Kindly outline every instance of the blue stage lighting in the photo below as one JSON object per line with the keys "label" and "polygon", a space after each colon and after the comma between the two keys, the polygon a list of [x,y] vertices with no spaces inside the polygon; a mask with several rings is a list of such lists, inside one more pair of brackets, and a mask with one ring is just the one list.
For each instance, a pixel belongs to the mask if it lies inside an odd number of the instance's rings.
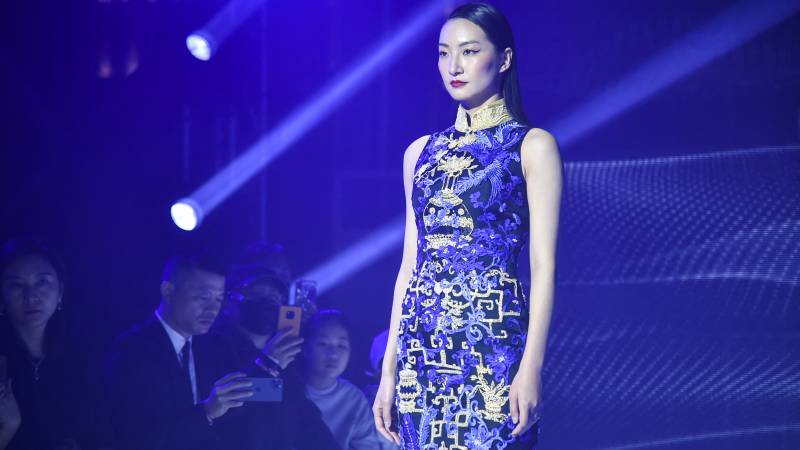
{"label": "blue stage lighting", "polygon": [[410,20],[404,23],[396,30],[388,34],[391,38],[381,43],[362,60],[358,62],[315,94],[311,95],[309,100],[271,131],[263,136],[254,144],[228,165],[190,195],[190,199],[201,208],[204,214],[208,214],[250,178],[281,154],[358,90],[366,86],[368,80],[389,67],[389,63],[398,61],[400,56],[413,47],[408,43],[427,35],[424,30],[433,25],[441,18],[446,0],[438,0],[430,3]]}
{"label": "blue stage lighting", "polygon": [[204,61],[209,60],[216,52],[218,48],[226,38],[252,14],[256,8],[262,4],[265,0],[230,0],[220,11],[199,30],[192,33],[187,39],[187,47],[192,54],[197,58]]}
{"label": "blue stage lighting", "polygon": [[317,281],[317,291],[320,295],[354,273],[359,271],[382,256],[388,251],[402,242],[404,217],[398,217],[374,231],[362,240],[339,253],[333,258],[322,265],[303,275],[300,279],[308,279]]}
{"label": "blue stage lighting", "polygon": [[[772,2],[763,2],[756,0],[744,0],[727,9],[710,22],[649,61],[631,74],[623,78],[558,122],[551,129],[562,145],[579,138],[638,103],[646,99],[719,56],[790,16],[800,9],[800,2],[788,0]],[[375,233],[350,248],[371,248],[371,239],[386,240],[387,236]],[[394,235],[394,242],[401,242],[403,223],[397,221],[394,229],[385,229],[385,233]],[[376,259],[379,255],[350,255],[353,259],[364,258]],[[310,273],[326,277],[318,268]],[[335,274],[336,281],[347,278],[339,274]],[[356,260],[349,262],[355,267],[361,267]],[[325,262],[319,267],[330,267],[331,262]],[[330,261],[339,261],[340,256],[336,255]],[[347,275],[355,273],[352,269]]]}
{"label": "blue stage lighting", "polygon": [[213,42],[207,33],[203,31],[198,31],[186,37],[186,45],[191,54],[201,61],[208,61],[214,53],[214,47]]}
{"label": "blue stage lighting", "polygon": [[197,203],[190,199],[185,198],[173,204],[170,210],[173,221],[180,229],[187,231],[192,231],[200,224],[203,218],[202,211]]}
{"label": "blue stage lighting", "polygon": [[725,10],[707,23],[670,46],[590,99],[553,126],[551,131],[562,142],[577,139],[702,67],[706,64],[739,46],[800,10],[800,0],[782,0],[766,2],[759,0],[742,0]]}

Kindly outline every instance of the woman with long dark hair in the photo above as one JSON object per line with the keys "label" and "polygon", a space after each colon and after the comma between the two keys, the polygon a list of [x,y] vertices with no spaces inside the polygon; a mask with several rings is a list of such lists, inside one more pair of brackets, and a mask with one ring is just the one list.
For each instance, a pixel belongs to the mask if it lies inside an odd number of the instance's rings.
{"label": "woman with long dark hair", "polygon": [[[379,432],[407,449],[531,449],[536,439],[540,409],[541,372],[552,307],[557,233],[562,183],[562,167],[556,140],[545,130],[528,126],[520,97],[516,48],[508,21],[494,6],[474,2],[455,9],[441,29],[439,41],[439,70],[446,89],[459,106],[454,126],[414,141],[405,152],[404,173],[407,209],[403,258],[395,287],[389,337],[380,385],[372,411]],[[530,244],[531,292],[527,297],[517,277],[517,259],[525,244]]]}
{"label": "woman with long dark hair", "polygon": [[[13,239],[0,248],[0,357],[6,361],[7,376],[14,384],[6,384],[5,400],[12,399],[17,403],[17,430],[11,437],[0,432],[0,448],[11,450],[93,449],[107,448],[110,441],[110,428],[99,408],[99,392],[93,384],[87,349],[76,342],[61,311],[64,303],[65,270],[58,255],[41,242],[29,239]],[[0,417],[0,431],[3,427],[4,417]]]}

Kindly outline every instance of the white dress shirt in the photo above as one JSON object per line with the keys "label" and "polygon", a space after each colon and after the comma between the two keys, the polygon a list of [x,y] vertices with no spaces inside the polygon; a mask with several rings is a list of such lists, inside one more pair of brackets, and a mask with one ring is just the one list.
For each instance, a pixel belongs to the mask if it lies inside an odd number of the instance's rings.
{"label": "white dress shirt", "polygon": [[[182,365],[182,350],[187,341],[192,342],[192,336],[185,338],[165,321],[156,309],[155,314],[167,333],[173,346],[176,356],[180,365]],[[195,366],[193,352],[190,352],[189,359],[189,372],[192,386],[191,386],[194,404],[197,404],[197,388]]]}

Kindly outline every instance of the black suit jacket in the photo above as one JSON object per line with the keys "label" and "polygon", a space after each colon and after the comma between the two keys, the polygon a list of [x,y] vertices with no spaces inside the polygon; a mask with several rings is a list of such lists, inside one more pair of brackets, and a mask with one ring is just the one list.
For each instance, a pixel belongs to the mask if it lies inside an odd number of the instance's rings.
{"label": "black suit jacket", "polygon": [[[191,388],[176,356],[173,346],[165,329],[156,317],[152,317],[119,337],[106,364],[104,377],[112,423],[115,433],[115,448],[135,450],[200,450],[220,448],[208,423],[202,405],[193,405]],[[201,346],[193,338],[193,349],[196,375],[201,376],[199,368],[206,364]],[[207,395],[198,389],[198,402]],[[198,378],[197,385],[209,385]]]}

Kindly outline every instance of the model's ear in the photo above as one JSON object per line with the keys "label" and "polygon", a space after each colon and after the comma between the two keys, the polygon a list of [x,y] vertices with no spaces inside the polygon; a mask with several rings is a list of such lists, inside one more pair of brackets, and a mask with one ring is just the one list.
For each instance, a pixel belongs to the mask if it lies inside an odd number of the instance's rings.
{"label": "model's ear", "polygon": [[501,60],[500,71],[501,73],[506,71],[510,69],[513,56],[513,50],[510,48],[506,48],[501,56]]}
{"label": "model's ear", "polygon": [[162,299],[167,303],[171,303],[174,295],[175,287],[173,283],[166,281],[162,281],[160,287],[160,291]]}

